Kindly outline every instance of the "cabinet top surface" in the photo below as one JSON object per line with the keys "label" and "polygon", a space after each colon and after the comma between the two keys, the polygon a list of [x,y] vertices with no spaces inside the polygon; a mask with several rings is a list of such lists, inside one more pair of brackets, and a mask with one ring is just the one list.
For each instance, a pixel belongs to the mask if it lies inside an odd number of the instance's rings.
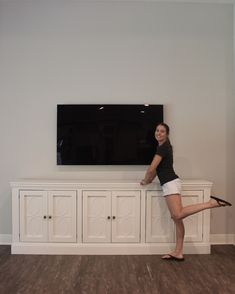
{"label": "cabinet top surface", "polygon": [[[150,189],[160,185],[158,181],[155,181],[150,184],[141,187],[140,183],[141,179],[113,179],[76,179],[46,179],[40,178],[42,179],[26,178],[28,179],[21,178],[23,179],[18,179],[10,182],[11,187],[30,186],[43,186],[47,185],[60,186],[68,186],[68,185],[76,187],[76,186],[79,188],[83,186],[94,185],[98,186],[102,185],[115,186],[119,185],[121,186],[125,186],[129,185],[138,187],[140,189],[146,189],[144,188]],[[197,186],[205,186],[212,187],[212,182],[204,180],[196,179],[182,179],[182,186],[189,186],[193,185]]]}

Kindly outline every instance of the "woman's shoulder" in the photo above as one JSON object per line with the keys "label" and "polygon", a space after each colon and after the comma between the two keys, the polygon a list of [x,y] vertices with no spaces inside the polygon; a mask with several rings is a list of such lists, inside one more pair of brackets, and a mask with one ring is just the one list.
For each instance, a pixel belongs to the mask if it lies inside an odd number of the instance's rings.
{"label": "woman's shoulder", "polygon": [[157,146],[156,153],[157,154],[163,157],[168,156],[168,155],[173,153],[172,148],[172,147],[169,141],[167,141],[162,144]]}
{"label": "woman's shoulder", "polygon": [[168,148],[172,148],[172,146],[169,140],[165,141],[163,144],[156,146],[159,148],[163,149]]}

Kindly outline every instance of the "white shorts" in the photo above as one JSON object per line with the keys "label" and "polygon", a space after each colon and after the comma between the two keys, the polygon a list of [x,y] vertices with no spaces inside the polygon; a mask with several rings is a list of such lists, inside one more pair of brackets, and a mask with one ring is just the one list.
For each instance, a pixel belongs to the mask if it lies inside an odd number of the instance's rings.
{"label": "white shorts", "polygon": [[164,196],[170,195],[173,194],[181,194],[181,180],[178,178],[177,178],[162,185],[163,195]]}

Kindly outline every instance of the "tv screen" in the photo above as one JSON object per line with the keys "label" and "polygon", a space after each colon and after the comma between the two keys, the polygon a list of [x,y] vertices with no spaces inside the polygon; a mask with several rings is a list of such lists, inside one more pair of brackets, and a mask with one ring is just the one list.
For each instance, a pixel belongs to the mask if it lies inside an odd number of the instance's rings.
{"label": "tv screen", "polygon": [[146,165],[150,164],[156,150],[157,142],[154,136],[156,125],[163,121],[163,105],[151,105],[146,104],[138,105],[117,105],[105,104],[89,105],[82,104],[80,105],[57,105],[57,165]]}

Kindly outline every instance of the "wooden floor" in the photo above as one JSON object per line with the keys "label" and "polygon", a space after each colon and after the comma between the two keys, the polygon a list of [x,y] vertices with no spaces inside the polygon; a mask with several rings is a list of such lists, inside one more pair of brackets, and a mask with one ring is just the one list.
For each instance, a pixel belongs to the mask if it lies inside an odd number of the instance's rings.
{"label": "wooden floor", "polygon": [[36,294],[40,293],[47,294],[54,293],[58,294],[62,293],[71,294],[75,293],[80,294],[146,294],[184,294],[188,293],[213,294],[224,294],[235,293],[235,246],[231,245],[222,245],[212,246],[212,255],[185,255],[185,261],[183,262],[161,260],[159,255],[125,256],[75,256],[23,255],[11,255],[10,250],[10,246],[2,245],[0,248],[0,294]]}

